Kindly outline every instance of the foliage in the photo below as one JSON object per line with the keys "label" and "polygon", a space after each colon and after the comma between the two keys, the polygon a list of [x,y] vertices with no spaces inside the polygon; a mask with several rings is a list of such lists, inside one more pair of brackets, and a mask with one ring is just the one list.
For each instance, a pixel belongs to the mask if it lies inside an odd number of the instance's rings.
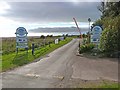
{"label": "foliage", "polygon": [[103,25],[103,21],[100,19],[99,19],[94,23],[92,24],[92,28],[97,25],[102,27]]}
{"label": "foliage", "polygon": [[40,38],[44,39],[46,37],[43,35],[42,34]]}
{"label": "foliage", "polygon": [[103,14],[104,14],[105,8],[105,2],[101,2],[101,4],[96,8]]}
{"label": "foliage", "polygon": [[101,11],[105,11],[103,12],[102,13],[101,19],[97,20],[93,25],[99,25],[101,26],[102,24],[103,29],[104,29],[102,33],[101,40],[100,38],[100,43],[99,47],[101,51],[107,53],[109,57],[110,56],[112,55],[115,53],[119,56],[118,54],[120,50],[120,41],[119,43],[120,39],[120,1],[118,2],[107,2],[103,4],[103,2],[101,2],[101,6],[99,6],[98,10]]}
{"label": "foliage", "polygon": [[118,47],[120,45],[119,40],[120,42],[119,34],[120,36],[120,25],[119,27],[120,21],[120,16],[118,17],[117,17],[113,19],[109,19],[109,22],[108,20],[104,21],[104,27],[106,27],[102,33],[102,35],[100,41],[100,47],[102,51],[111,52],[117,51],[120,50]]}
{"label": "foliage", "polygon": [[87,34],[82,34],[83,39],[84,38],[87,38]]}
{"label": "foliage", "polygon": [[106,3],[106,7],[104,15],[105,18],[105,16],[110,17],[115,17],[120,15],[120,1],[118,2],[108,2]]}
{"label": "foliage", "polygon": [[88,43],[88,42],[87,38],[83,38],[83,43],[82,41],[83,45]]}
{"label": "foliage", "polygon": [[102,14],[101,18],[110,17],[115,17],[120,15],[120,1],[118,2],[101,2],[101,4],[97,7],[98,9]]}
{"label": "foliage", "polygon": [[91,50],[96,46],[94,44],[90,43],[89,44],[81,45],[80,47],[80,51],[78,52],[83,53],[87,52]]}
{"label": "foliage", "polygon": [[53,35],[47,35],[47,37],[53,37]]}

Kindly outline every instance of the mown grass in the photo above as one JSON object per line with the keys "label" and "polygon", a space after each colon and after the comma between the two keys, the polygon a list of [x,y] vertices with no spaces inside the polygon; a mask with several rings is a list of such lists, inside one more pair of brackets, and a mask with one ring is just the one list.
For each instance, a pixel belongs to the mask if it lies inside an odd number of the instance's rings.
{"label": "mown grass", "polygon": [[45,47],[37,48],[35,50],[34,55],[32,55],[32,51],[30,50],[27,51],[29,52],[25,51],[19,51],[18,54],[15,52],[14,52],[7,54],[3,54],[2,57],[2,71],[4,71],[15,68],[16,67],[21,66],[28,63],[32,62],[36,59],[42,56],[44,56],[44,55],[49,53],[62,46],[66,44],[72,40],[72,37],[69,37],[64,40],[59,42],[59,44],[52,44],[54,43],[50,44],[50,48],[49,45],[43,46]]}
{"label": "mown grass", "polygon": [[102,85],[96,87],[100,88],[119,88],[120,86],[120,84],[116,83],[103,83],[105,84],[100,84]]}
{"label": "mown grass", "polygon": [[104,90],[112,90],[110,89],[115,90],[120,90],[120,83],[111,81],[104,80],[100,82],[89,82],[89,81],[85,83],[77,85],[77,87],[76,85],[74,90],[80,90],[76,88],[83,88],[84,89],[89,88],[91,90],[99,90],[97,89]]}

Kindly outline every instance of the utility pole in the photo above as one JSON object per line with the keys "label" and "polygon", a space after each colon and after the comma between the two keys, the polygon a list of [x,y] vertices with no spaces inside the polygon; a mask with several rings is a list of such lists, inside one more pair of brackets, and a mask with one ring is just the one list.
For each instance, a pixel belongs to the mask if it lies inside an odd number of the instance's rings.
{"label": "utility pole", "polygon": [[90,24],[91,20],[92,19],[88,18],[89,26],[88,37],[88,43],[90,43]]}

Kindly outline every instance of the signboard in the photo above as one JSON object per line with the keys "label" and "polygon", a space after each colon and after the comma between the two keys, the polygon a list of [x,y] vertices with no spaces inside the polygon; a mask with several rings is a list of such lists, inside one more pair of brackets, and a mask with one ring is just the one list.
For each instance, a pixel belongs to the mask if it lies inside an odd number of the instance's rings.
{"label": "signboard", "polygon": [[27,34],[28,34],[25,28],[24,27],[20,27],[16,29],[16,34],[15,32],[16,36],[16,46],[17,50],[19,48],[28,48],[28,43],[26,42],[28,42],[27,38]]}
{"label": "signboard", "polygon": [[99,26],[95,26],[92,28],[91,37],[91,42],[96,43],[98,43],[100,41],[100,37],[102,33],[102,28]]}
{"label": "signboard", "polygon": [[21,43],[24,42],[24,43],[27,42],[27,38],[23,37],[25,38],[21,37],[23,38],[19,37],[19,39],[17,36],[16,41],[17,42]]}
{"label": "signboard", "polygon": [[55,44],[58,44],[58,39],[55,39]]}

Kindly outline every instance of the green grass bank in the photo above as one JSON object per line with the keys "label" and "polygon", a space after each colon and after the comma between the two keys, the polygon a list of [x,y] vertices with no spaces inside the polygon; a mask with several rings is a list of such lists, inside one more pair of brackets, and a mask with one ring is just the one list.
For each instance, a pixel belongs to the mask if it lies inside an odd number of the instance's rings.
{"label": "green grass bank", "polygon": [[30,50],[32,49],[28,50],[28,54],[27,51],[19,51],[18,55],[16,52],[14,52],[7,54],[3,54],[2,57],[2,62],[1,66],[2,68],[0,72],[6,71],[12,69],[16,68],[16,67],[24,65],[32,62],[36,59],[41,57],[49,53],[62,46],[66,44],[72,40],[72,37],[68,37],[64,40],[59,42],[59,44],[57,44],[51,43],[49,47],[49,45],[43,46],[45,47],[36,48],[33,56],[32,54],[32,50]]}

